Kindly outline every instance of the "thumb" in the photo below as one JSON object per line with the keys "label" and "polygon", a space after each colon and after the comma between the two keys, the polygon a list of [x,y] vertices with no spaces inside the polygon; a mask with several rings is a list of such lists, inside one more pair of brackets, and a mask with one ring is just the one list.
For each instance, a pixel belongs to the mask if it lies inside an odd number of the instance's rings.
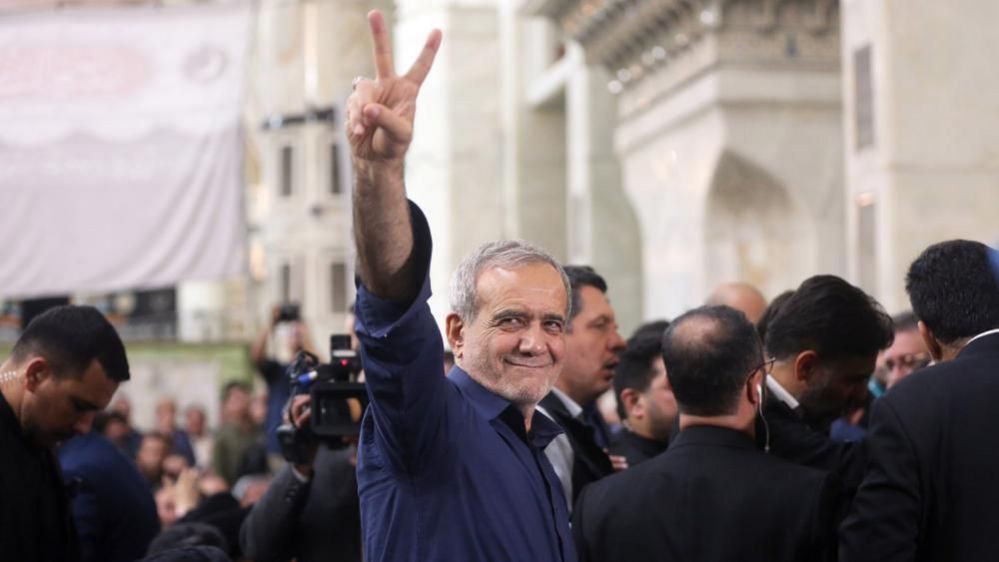
{"label": "thumb", "polygon": [[412,124],[408,121],[386,107],[380,104],[370,103],[365,106],[363,110],[364,116],[368,122],[383,130],[392,142],[408,144],[412,137]]}

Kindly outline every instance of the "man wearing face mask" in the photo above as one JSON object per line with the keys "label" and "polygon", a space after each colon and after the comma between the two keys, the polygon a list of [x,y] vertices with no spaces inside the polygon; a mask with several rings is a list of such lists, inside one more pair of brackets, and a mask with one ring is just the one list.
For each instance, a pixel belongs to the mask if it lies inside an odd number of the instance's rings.
{"label": "man wearing face mask", "polygon": [[908,375],[873,406],[868,437],[871,462],[840,535],[842,562],[937,560],[972,562],[995,559],[999,548],[999,512],[994,508],[999,502],[999,456],[995,427],[996,405],[999,400],[999,252],[976,241],[954,240],[929,246],[910,266],[905,285],[918,320],[918,330],[936,364]]}
{"label": "man wearing face mask", "polygon": [[832,421],[864,405],[869,399],[867,385],[880,351],[892,344],[893,332],[891,319],[874,299],[858,288],[835,276],[819,275],[807,279],[787,298],[769,321],[765,336],[765,347],[768,358],[776,360],[766,384],[768,397],[763,410],[764,439],[770,452],[793,462],[831,471],[839,476],[848,494],[858,486],[867,460],[863,442],[844,443],[833,441],[828,435]]}
{"label": "man wearing face mask", "polygon": [[120,383],[129,379],[129,368],[123,344],[112,325],[93,307],[61,306],[50,310],[36,317],[17,340],[8,359],[0,367],[0,522],[0,551],[4,560],[16,560],[20,562],[76,560],[80,555],[60,470],[51,450],[55,445],[74,436],[89,433],[95,415],[106,407]]}

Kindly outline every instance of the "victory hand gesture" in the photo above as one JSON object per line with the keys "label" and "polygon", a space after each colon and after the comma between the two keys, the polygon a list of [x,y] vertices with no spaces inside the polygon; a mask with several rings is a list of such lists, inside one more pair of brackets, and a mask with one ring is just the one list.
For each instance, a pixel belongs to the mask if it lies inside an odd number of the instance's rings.
{"label": "victory hand gesture", "polygon": [[420,88],[430,69],[441,42],[441,33],[438,29],[431,32],[421,53],[407,73],[396,76],[386,25],[382,13],[376,10],[367,14],[373,42],[376,76],[374,80],[358,78],[354,83],[354,91],[347,101],[347,134],[356,166],[379,162],[397,165],[401,168],[404,155],[412,139],[416,99]]}

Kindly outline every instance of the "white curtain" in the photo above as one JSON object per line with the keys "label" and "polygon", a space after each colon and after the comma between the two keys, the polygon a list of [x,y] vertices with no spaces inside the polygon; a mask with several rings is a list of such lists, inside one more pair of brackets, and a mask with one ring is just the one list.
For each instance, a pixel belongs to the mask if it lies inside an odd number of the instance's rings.
{"label": "white curtain", "polygon": [[27,297],[83,291],[96,292],[165,286],[184,280],[225,278],[241,274],[245,267],[242,195],[243,146],[240,119],[252,6],[239,2],[226,5],[127,8],[112,10],[55,10],[0,18],[0,297]]}

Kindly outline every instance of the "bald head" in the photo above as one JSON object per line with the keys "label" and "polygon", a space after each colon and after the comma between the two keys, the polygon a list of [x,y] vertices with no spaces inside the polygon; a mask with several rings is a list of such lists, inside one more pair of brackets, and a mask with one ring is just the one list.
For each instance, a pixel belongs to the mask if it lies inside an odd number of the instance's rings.
{"label": "bald head", "polygon": [[707,299],[706,306],[727,306],[743,312],[751,323],[755,324],[762,316],[767,306],[767,301],[761,292],[753,285],[743,282],[726,282],[717,286]]}
{"label": "bald head", "polygon": [[741,389],[755,369],[762,361],[762,349],[754,327],[742,313],[726,306],[706,306],[688,312],[676,319],[669,327],[663,337],[662,350],[667,375],[682,413],[700,416],[717,416],[731,414],[736,409]]}

